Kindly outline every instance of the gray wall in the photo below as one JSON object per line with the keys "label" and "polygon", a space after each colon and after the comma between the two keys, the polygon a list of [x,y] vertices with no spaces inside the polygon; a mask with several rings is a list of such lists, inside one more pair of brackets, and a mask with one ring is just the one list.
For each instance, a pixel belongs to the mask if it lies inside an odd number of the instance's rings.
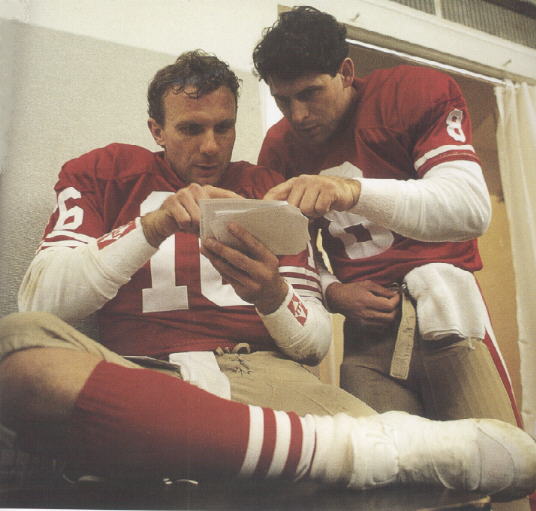
{"label": "gray wall", "polygon": [[[7,131],[7,150],[0,181],[0,316],[16,311],[16,295],[21,280],[39,242],[44,226],[54,206],[53,186],[61,166],[64,162],[89,150],[113,142],[137,144],[153,150],[158,150],[146,127],[146,91],[148,83],[157,70],[173,61],[178,54],[191,48],[177,48],[176,55],[163,54],[14,22],[0,20],[0,74],[1,88],[0,111],[3,115],[1,129]],[[250,73],[237,72],[242,84],[234,159],[256,160],[262,137],[262,126],[258,82]]]}

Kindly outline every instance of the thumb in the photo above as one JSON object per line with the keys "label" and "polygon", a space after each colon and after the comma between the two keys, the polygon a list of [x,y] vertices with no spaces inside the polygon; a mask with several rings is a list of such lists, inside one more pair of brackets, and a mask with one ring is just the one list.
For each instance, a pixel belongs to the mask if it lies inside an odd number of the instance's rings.
{"label": "thumb", "polygon": [[239,199],[243,199],[243,197],[236,193],[230,190],[223,189],[218,187],[208,186],[206,190],[209,198],[226,198]]}

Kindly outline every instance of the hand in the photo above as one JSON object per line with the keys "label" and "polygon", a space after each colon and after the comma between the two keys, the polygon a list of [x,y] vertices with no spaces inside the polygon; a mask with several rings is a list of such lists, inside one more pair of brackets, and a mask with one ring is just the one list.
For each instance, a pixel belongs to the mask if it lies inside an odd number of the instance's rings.
{"label": "hand", "polygon": [[304,174],[277,185],[268,191],[264,198],[270,200],[285,200],[290,204],[300,209],[305,216],[312,217],[320,217],[332,210],[343,211],[348,210],[356,204],[359,198],[361,190],[361,185],[360,181],[334,176],[308,175]]}
{"label": "hand", "polygon": [[245,248],[243,252],[227,246],[212,238],[206,240],[201,248],[201,253],[207,257],[225,280],[231,284],[238,296],[249,303],[253,303],[262,314],[268,314],[275,311],[282,303],[288,291],[288,286],[280,274],[278,258],[253,236],[238,224],[232,223],[228,226],[229,232],[239,240]]}
{"label": "hand", "polygon": [[149,213],[141,218],[142,225],[146,239],[152,246],[157,247],[169,236],[178,231],[195,233],[199,233],[200,214],[199,199],[230,198],[240,199],[244,198],[234,192],[209,185],[201,185],[193,183],[188,186],[179,190],[164,201],[159,209]]}
{"label": "hand", "polygon": [[398,317],[398,306],[401,298],[399,292],[380,285],[369,280],[346,284],[336,283],[330,285],[326,291],[326,300],[331,310],[342,314],[351,321],[364,328],[377,331],[383,331],[394,325]]}

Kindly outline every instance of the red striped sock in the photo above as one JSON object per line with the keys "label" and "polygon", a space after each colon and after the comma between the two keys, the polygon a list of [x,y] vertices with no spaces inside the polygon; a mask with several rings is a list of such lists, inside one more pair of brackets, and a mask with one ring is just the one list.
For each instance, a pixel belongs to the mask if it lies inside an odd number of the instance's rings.
{"label": "red striped sock", "polygon": [[293,413],[280,412],[224,400],[171,376],[147,369],[132,369],[101,361],[89,377],[76,402],[71,422],[71,430],[67,442],[70,461],[102,473],[113,474],[125,469],[167,476],[195,478],[218,476],[284,477],[294,479],[304,476],[309,468],[314,447],[314,426],[311,421],[299,417]]}

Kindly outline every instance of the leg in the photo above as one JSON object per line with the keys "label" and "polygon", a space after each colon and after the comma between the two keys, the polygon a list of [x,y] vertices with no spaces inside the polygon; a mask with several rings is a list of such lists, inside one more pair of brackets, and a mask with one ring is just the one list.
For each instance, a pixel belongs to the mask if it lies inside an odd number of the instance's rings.
{"label": "leg", "polygon": [[308,413],[319,415],[334,415],[338,413],[343,413],[356,417],[360,417],[375,414],[373,410],[366,404],[338,387],[321,383],[317,377],[301,365],[276,352],[266,351],[260,351],[249,354],[225,354],[217,357],[218,364],[231,383],[232,400],[236,401],[279,410],[292,411],[300,415],[304,415]]}
{"label": "leg", "polygon": [[349,322],[345,322],[345,349],[344,358],[340,371],[341,388],[345,390],[363,401],[380,413],[393,410],[405,411],[417,415],[423,415],[424,409],[419,389],[411,374],[408,380],[395,379],[389,375],[395,341],[396,333],[390,331],[383,334],[369,334],[356,331]]}
{"label": "leg", "polygon": [[[50,348],[15,351],[0,364],[3,394],[0,406],[22,434],[39,435],[39,425],[59,426],[65,434],[56,436],[55,454],[105,474],[136,470],[156,474],[198,478],[212,476],[286,477],[296,480],[307,476],[321,481],[359,489],[394,483],[417,482],[512,496],[527,494],[536,487],[536,443],[519,428],[494,420],[437,422],[397,412],[356,419],[343,414],[321,417],[309,415],[302,418],[293,413],[280,412],[221,399],[171,376],[147,369],[126,367],[96,359],[94,355]],[[25,411],[26,404],[50,399],[56,407],[44,407],[34,404]],[[19,400],[5,399],[12,392],[18,393]]]}
{"label": "leg", "polygon": [[28,313],[14,313],[0,319],[0,361],[9,354],[13,352],[30,348],[60,348],[80,351],[92,354],[101,359],[127,367],[140,367],[86,336],[68,324],[52,314],[44,312],[30,312]]}
{"label": "leg", "polygon": [[516,424],[516,418],[513,411],[512,404],[487,347],[482,341],[474,340],[453,341],[448,339],[435,342],[418,341],[417,354],[418,363],[421,367],[420,374],[424,399],[426,403],[426,416],[440,420],[471,418],[492,418]]}
{"label": "leg", "polygon": [[393,410],[404,411],[416,415],[424,415],[424,410],[419,393],[415,390],[411,389],[405,384],[375,369],[363,366],[359,355],[346,355],[340,369],[341,387],[375,409],[378,413],[382,413]]}

